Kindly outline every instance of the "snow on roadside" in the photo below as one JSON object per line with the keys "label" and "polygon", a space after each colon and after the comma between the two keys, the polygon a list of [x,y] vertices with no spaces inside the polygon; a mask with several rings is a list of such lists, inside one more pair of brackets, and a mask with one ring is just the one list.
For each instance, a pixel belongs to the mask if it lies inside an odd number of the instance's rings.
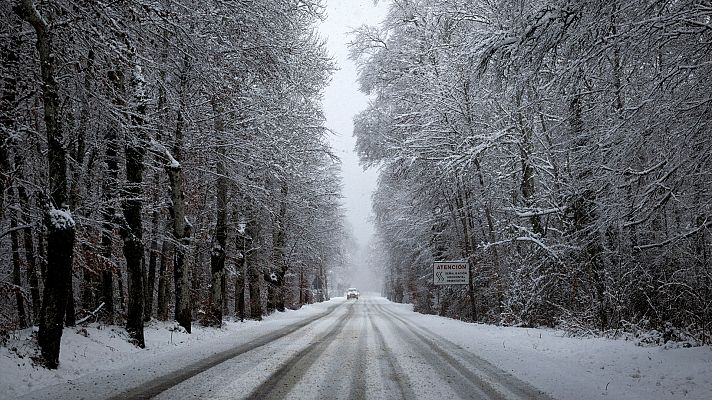
{"label": "snow on roadside", "polygon": [[517,328],[468,323],[436,316],[412,313],[412,305],[390,303],[389,308],[408,320],[464,348],[506,371],[561,399],[618,399],[641,400],[664,399],[712,399],[712,346],[689,348],[642,347],[629,340],[598,338],[579,338],[567,337],[563,331],[547,329]]}
{"label": "snow on roadside", "polygon": [[[299,310],[273,314],[260,321],[226,321],[221,329],[207,328],[194,324],[192,334],[188,334],[175,323],[153,321],[145,327],[146,349],[140,349],[128,343],[128,338],[123,328],[92,323],[84,327],[65,328],[62,338],[59,369],[53,371],[35,366],[30,358],[36,352],[36,346],[29,339],[31,330],[17,331],[14,339],[9,340],[6,347],[0,347],[0,399],[14,398],[39,389],[79,379],[92,379],[91,376],[117,370],[145,369],[152,364],[156,365],[150,373],[160,375],[167,368],[180,368],[210,355],[246,342],[263,334],[295,323],[322,312],[331,305],[344,299],[336,298],[329,302],[304,306]],[[126,376],[126,380],[136,383],[137,377]]]}

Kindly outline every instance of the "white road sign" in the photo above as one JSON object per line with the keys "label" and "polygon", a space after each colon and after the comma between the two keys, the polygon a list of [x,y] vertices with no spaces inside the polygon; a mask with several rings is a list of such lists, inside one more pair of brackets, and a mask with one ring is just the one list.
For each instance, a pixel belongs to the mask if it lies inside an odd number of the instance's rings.
{"label": "white road sign", "polygon": [[469,283],[469,268],[467,262],[446,261],[444,262],[433,262],[434,285],[464,285]]}

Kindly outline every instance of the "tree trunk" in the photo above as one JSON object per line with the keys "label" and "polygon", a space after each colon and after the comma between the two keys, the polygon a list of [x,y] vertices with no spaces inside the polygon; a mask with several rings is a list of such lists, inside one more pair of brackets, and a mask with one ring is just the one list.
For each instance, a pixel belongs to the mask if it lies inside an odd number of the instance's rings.
{"label": "tree trunk", "polygon": [[[158,250],[160,233],[159,228],[161,221],[161,213],[158,207],[161,199],[158,188],[162,182],[157,171],[155,177],[153,204],[155,208],[153,214],[153,222],[154,232],[150,248],[151,253],[149,259],[149,280],[151,301],[145,304],[150,311],[153,304],[152,298],[154,294],[153,289],[155,278],[150,276],[155,275],[156,263],[160,262],[158,274],[158,284],[156,296],[156,315],[158,319],[164,321],[168,319],[168,308],[166,274],[168,263],[169,240],[164,239],[161,246],[160,259]],[[164,31],[163,36],[160,62],[161,67],[159,71],[158,92],[157,110],[159,123],[159,128],[156,133],[156,139],[158,143],[163,143],[168,136],[165,122],[170,118],[167,105],[166,92],[167,81],[166,76],[168,52],[168,31]],[[157,164],[161,164],[163,160],[161,156],[156,156]],[[166,225],[164,231],[170,232],[170,225]]]}
{"label": "tree trunk", "polygon": [[255,265],[251,265],[252,263],[248,263],[249,277],[250,306],[250,318],[256,320],[261,320],[262,318],[261,289],[260,274]]}
{"label": "tree trunk", "polygon": [[95,304],[94,287],[95,285],[93,276],[94,272],[86,267],[82,269],[81,299],[81,307],[87,310],[91,309]]}
{"label": "tree trunk", "polygon": [[[36,268],[37,267],[35,257],[33,229],[29,227],[23,231],[24,239],[24,247],[27,266],[27,279],[30,290],[30,294],[32,302],[32,320],[37,322],[39,318],[40,308],[41,303],[39,289],[39,281]],[[30,220],[29,206],[29,199],[23,186],[18,186],[18,192],[22,217],[22,223],[27,225]]]}
{"label": "tree trunk", "polygon": [[245,291],[247,259],[246,248],[246,235],[245,237],[244,226],[237,237],[237,246],[240,250],[241,257],[238,268],[235,284],[235,308],[236,316],[240,318],[240,321],[244,321],[245,315]]}
{"label": "tree trunk", "polygon": [[[517,121],[521,136],[518,142],[522,177],[520,187],[524,207],[530,207],[534,206],[535,200],[535,172],[532,157],[533,150],[531,129],[522,111],[522,103],[523,89],[516,94],[516,102],[518,110],[517,115]],[[539,215],[533,214],[530,219],[532,230],[535,234],[543,235],[544,231]]]}
{"label": "tree trunk", "polygon": [[[28,327],[27,317],[25,309],[25,302],[23,294],[24,291],[22,287],[20,254],[19,243],[19,236],[18,223],[15,210],[10,210],[10,217],[12,264],[12,281],[15,286],[14,290],[16,301],[18,320],[17,328],[23,329]],[[10,199],[14,197],[12,188],[8,192]]]}
{"label": "tree trunk", "polygon": [[[77,209],[82,201],[81,191],[82,189],[81,179],[84,172],[84,167],[86,152],[86,138],[88,134],[88,123],[90,116],[90,105],[89,98],[91,90],[91,83],[95,78],[91,72],[93,68],[94,53],[90,50],[87,56],[87,62],[84,74],[84,88],[85,94],[81,110],[74,158],[76,165],[72,174],[72,186],[70,194],[70,200],[72,209]],[[86,267],[82,269],[82,280],[81,290],[82,306],[84,309],[91,310],[97,306],[96,299],[96,274],[95,270]],[[77,62],[76,71],[77,75],[82,73],[80,64]]]}
{"label": "tree trunk", "polygon": [[182,148],[183,125],[184,124],[182,106],[178,111],[176,127],[176,135],[173,150],[173,156],[169,157],[171,162],[167,167],[171,189],[171,202],[170,212],[172,220],[172,234],[177,243],[174,249],[174,273],[175,295],[175,319],[189,334],[191,331],[191,323],[192,319],[190,289],[190,272],[185,262],[187,250],[190,244],[191,226],[187,221],[185,214],[185,204],[183,190],[183,176],[181,166],[177,160],[180,160]]}
{"label": "tree trunk", "polygon": [[[133,110],[131,119],[135,133],[127,132],[128,137],[125,145],[126,173],[127,184],[122,205],[124,220],[121,231],[123,242],[123,252],[126,260],[127,274],[128,304],[126,323],[126,329],[133,343],[140,348],[145,348],[143,325],[144,305],[144,248],[142,238],[142,191],[145,145],[143,131],[143,117],[146,108],[145,99],[137,95],[138,109]],[[141,83],[143,78],[134,74],[132,88],[138,93],[142,93]]]}
{"label": "tree trunk", "polygon": [[[157,210],[154,210],[152,218],[152,235],[149,253],[149,263],[146,287],[145,305],[144,314],[144,321],[149,322],[153,313],[153,304],[156,274],[156,270],[158,255],[158,242],[160,214]],[[153,203],[155,208],[158,201],[156,193]],[[158,187],[157,182],[155,187]]]}
{"label": "tree trunk", "polygon": [[270,315],[274,312],[276,308],[277,296],[278,288],[271,283],[267,282],[266,286],[267,292],[266,314],[266,315]]}
{"label": "tree trunk", "polygon": [[47,148],[50,203],[44,218],[47,228],[47,263],[53,267],[48,268],[44,290],[38,338],[44,364],[50,369],[58,368],[60,344],[68,292],[71,288],[71,275],[73,252],[75,237],[75,225],[67,205],[66,151],[64,147],[60,112],[59,89],[55,76],[55,60],[50,27],[35,6],[31,0],[20,0],[15,9],[19,16],[33,26],[37,37],[37,47],[41,72],[44,115],[48,146]]}
{"label": "tree trunk", "polygon": [[[70,219],[66,219],[66,224],[52,224],[52,211],[45,216],[48,229],[47,242],[47,263],[53,267],[47,269],[45,280],[38,335],[38,341],[45,366],[51,369],[56,369],[59,364],[60,343],[64,325],[64,320],[68,295],[71,289],[71,270],[74,240],[74,224]],[[53,210],[55,214],[60,211]]]}
{"label": "tree trunk", "polygon": [[[204,263],[204,252],[201,251],[200,244],[192,247],[192,252],[191,257],[193,261],[191,265],[195,266],[190,275],[190,291],[193,298],[191,310],[192,319],[197,319],[197,317],[201,311],[205,314],[204,307],[210,300],[210,287],[204,287],[203,284],[207,280],[207,286],[209,286],[210,277],[209,264]],[[206,274],[205,265],[208,266]]]}
{"label": "tree trunk", "polygon": [[[248,288],[250,296],[250,318],[254,320],[261,320],[263,313],[261,299],[261,274],[258,267],[254,261],[254,257],[250,256],[254,253],[251,251],[247,251],[246,256],[246,265],[248,284]],[[248,222],[246,230],[246,234],[249,241],[247,247],[252,248],[252,244],[254,240],[254,229],[253,222]]]}
{"label": "tree trunk", "polygon": [[[191,307],[190,284],[190,272],[185,262],[187,247],[189,243],[189,228],[182,229],[188,233],[182,235],[181,239],[179,243],[175,248],[174,253],[174,272],[175,294],[175,319],[189,334],[191,331],[191,324],[192,318]],[[174,232],[177,230],[176,225],[183,227],[186,224],[174,222]],[[178,219],[174,217],[174,221]]]}
{"label": "tree trunk", "polygon": [[169,259],[168,257],[170,249],[170,240],[164,238],[161,251],[158,279],[157,302],[157,319],[164,321],[168,319],[168,299],[169,295],[168,290],[168,267]]}
{"label": "tree trunk", "polygon": [[188,80],[188,74],[190,67],[187,54],[183,60],[180,79],[179,105],[176,120],[175,140],[173,145],[171,161],[167,167],[171,189],[171,202],[170,213],[172,221],[172,234],[177,244],[174,249],[174,264],[175,304],[175,320],[190,334],[192,317],[191,311],[190,272],[186,263],[186,253],[189,246],[192,226],[188,222],[185,213],[185,204],[183,190],[183,176],[181,166],[177,160],[181,160],[183,143],[183,132],[186,89]]}
{"label": "tree trunk", "polygon": [[99,301],[105,303],[101,319],[107,324],[113,324],[115,311],[114,302],[114,284],[113,277],[115,268],[112,260],[113,246],[113,234],[115,218],[115,208],[114,203],[116,196],[115,188],[118,183],[119,165],[118,154],[117,131],[115,127],[109,126],[104,137],[105,148],[105,161],[106,167],[102,179],[102,193],[101,197],[103,205],[102,212],[102,224],[100,245],[102,262],[101,267],[101,287]]}
{"label": "tree trunk", "polygon": [[285,230],[287,206],[288,184],[286,179],[282,179],[280,187],[280,206],[279,210],[273,231],[273,264],[277,270],[279,277],[280,286],[276,288],[276,295],[275,304],[277,311],[284,312],[285,308],[286,287],[284,283],[284,279],[288,269],[286,257],[286,234]]}
{"label": "tree trunk", "polygon": [[299,290],[298,303],[300,307],[304,304],[304,267],[300,265],[299,272],[299,279],[298,286]]}
{"label": "tree trunk", "polygon": [[74,295],[72,275],[70,270],[70,276],[69,280],[68,285],[67,303],[65,312],[64,323],[66,327],[74,327],[76,324],[76,304]]}
{"label": "tree trunk", "polygon": [[149,257],[148,268],[145,287],[144,314],[144,321],[147,322],[151,320],[153,313],[153,303],[155,291],[156,271],[159,250],[158,248],[160,217],[160,213],[158,208],[159,198],[158,188],[160,187],[160,178],[158,173],[155,173],[153,183],[153,197],[152,202],[154,209],[152,213],[152,218],[151,243],[149,249]]}
{"label": "tree trunk", "polygon": [[[220,326],[222,323],[222,318],[225,257],[225,250],[227,234],[226,221],[227,193],[227,187],[228,183],[226,175],[225,160],[225,147],[222,143],[218,142],[216,165],[216,173],[217,177],[216,186],[216,224],[211,253],[211,286],[209,308],[206,318],[206,324],[212,326]],[[212,104],[215,121],[215,130],[219,139],[223,139],[224,131],[223,109],[219,103],[220,99],[213,99]]]}

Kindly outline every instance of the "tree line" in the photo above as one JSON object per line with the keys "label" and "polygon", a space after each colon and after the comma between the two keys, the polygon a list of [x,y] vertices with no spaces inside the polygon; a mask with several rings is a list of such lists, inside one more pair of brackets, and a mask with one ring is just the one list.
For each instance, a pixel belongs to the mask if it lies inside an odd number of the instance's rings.
{"label": "tree line", "polygon": [[63,327],[86,321],[124,324],[132,342],[144,348],[143,326],[152,318],[175,320],[189,333],[194,322],[218,327],[226,316],[260,319],[265,314],[324,298],[329,272],[342,266],[349,238],[339,201],[341,184],[339,161],[330,151],[320,103],[322,92],[334,67],[314,29],[324,12],[319,0],[241,1],[126,0],[117,2],[17,0],[1,4],[0,124],[0,327],[4,333],[36,324],[42,363],[50,368],[57,368]]}
{"label": "tree line", "polygon": [[[527,326],[557,326],[576,333],[656,332],[655,341],[680,340],[706,345],[712,336],[712,2],[693,0],[647,1],[394,0],[382,25],[357,28],[351,45],[352,57],[360,64],[360,88],[373,97],[370,106],[355,119],[358,153],[365,164],[382,168],[374,203],[379,244],[376,257],[384,267],[386,295],[395,301],[412,301],[418,311],[468,320]],[[469,261],[472,280],[467,286],[434,287],[430,263],[442,260]]]}

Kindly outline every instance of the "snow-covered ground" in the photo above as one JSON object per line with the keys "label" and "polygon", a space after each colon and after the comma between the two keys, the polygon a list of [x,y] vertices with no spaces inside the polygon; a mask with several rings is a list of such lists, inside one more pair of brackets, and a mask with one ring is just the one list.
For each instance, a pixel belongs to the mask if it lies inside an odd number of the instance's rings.
{"label": "snow-covered ground", "polygon": [[[150,378],[179,369],[208,356],[254,339],[267,332],[275,331],[317,315],[345,299],[337,298],[332,301],[305,306],[297,311],[288,310],[283,313],[276,313],[267,317],[261,322],[246,320],[242,322],[226,321],[220,329],[202,327],[194,323],[191,334],[187,334],[175,323],[152,321],[145,329],[146,349],[140,349],[128,343],[128,337],[122,327],[101,325],[92,323],[85,327],[65,328],[62,338],[59,369],[53,371],[35,366],[29,356],[34,354],[35,348],[28,340],[29,330],[17,333],[15,339],[9,341],[7,347],[0,347],[0,399],[10,399],[54,385],[65,384],[71,381],[88,381],[109,376],[122,376],[127,385],[137,385]],[[103,388],[111,391],[116,388]]]}
{"label": "snow-covered ground", "polygon": [[[34,367],[27,356],[32,348],[23,337],[10,341],[8,348],[0,347],[0,398],[12,398],[25,395],[29,398],[70,398],[86,396],[101,398],[118,394],[129,387],[142,385],[160,376],[177,373],[203,359],[264,338],[265,344],[261,351],[245,353],[202,374],[221,383],[209,384],[196,375],[189,386],[203,394],[211,392],[211,385],[235,389],[230,392],[246,395],[253,389],[241,385],[275,378],[286,363],[297,369],[305,369],[310,357],[319,360],[320,368],[310,368],[317,376],[333,374],[340,380],[361,379],[361,390],[366,394],[408,393],[408,388],[385,387],[384,377],[379,377],[377,368],[383,351],[395,361],[393,368],[408,376],[404,381],[423,397],[422,385],[433,377],[424,372],[432,368],[415,361],[418,356],[404,339],[406,335],[416,344],[441,343],[447,353],[473,353],[464,358],[453,354],[452,359],[477,363],[477,356],[556,398],[569,399],[712,399],[712,351],[711,347],[683,348],[641,347],[632,341],[595,338],[571,338],[556,330],[516,328],[464,323],[459,321],[413,313],[411,306],[391,303],[382,298],[366,297],[344,308],[345,299],[341,298],[268,317],[262,322],[227,322],[222,329],[195,327],[191,335],[172,330],[173,324],[152,322],[146,330],[147,349],[138,349],[129,344],[122,328],[91,325],[85,328],[65,329],[59,370],[50,371]],[[273,341],[268,336],[327,312],[335,306],[336,311],[294,333],[286,333]],[[300,393],[307,393],[310,379],[317,379],[304,372],[305,379],[290,384]],[[353,357],[353,366],[341,365],[340,360],[349,360],[348,353],[365,351],[366,358]],[[364,369],[363,379],[353,372],[345,374],[343,368]],[[161,396],[167,398],[183,390],[177,386]],[[438,357],[432,349],[419,349],[421,355],[429,352]],[[373,385],[384,385],[382,392],[374,391]],[[330,330],[334,332],[328,339],[320,335]],[[327,355],[339,348],[343,355]],[[335,324],[342,324],[341,330],[333,331]],[[71,391],[81,387],[82,395]],[[245,373],[239,380],[234,373]],[[385,338],[374,337],[374,331]],[[343,387],[348,383],[336,382]]]}
{"label": "snow-covered ground", "polygon": [[638,399],[642,400],[661,399],[692,399],[707,400],[712,399],[712,346],[690,348],[640,347],[630,340],[595,338],[573,338],[558,330],[503,327],[470,323],[413,313],[410,305],[392,304],[404,318],[476,354],[504,370],[560,399]]}

